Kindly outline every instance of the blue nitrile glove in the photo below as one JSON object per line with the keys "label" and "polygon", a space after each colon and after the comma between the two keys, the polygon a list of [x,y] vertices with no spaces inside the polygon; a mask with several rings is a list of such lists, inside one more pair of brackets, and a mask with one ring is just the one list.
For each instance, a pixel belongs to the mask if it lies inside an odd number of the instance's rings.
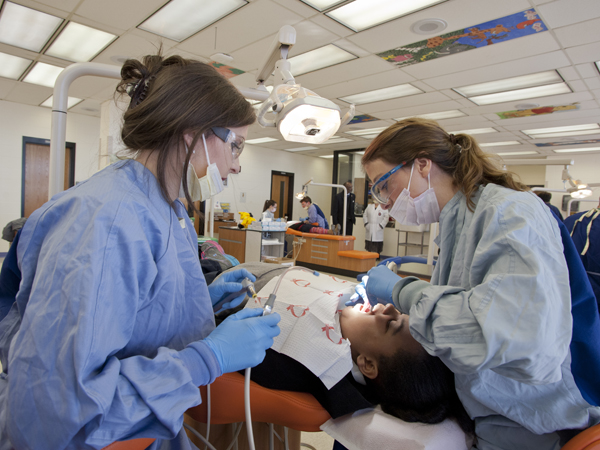
{"label": "blue nitrile glove", "polygon": [[357,304],[364,304],[364,296],[366,296],[366,284],[368,281],[368,275],[365,275],[361,280],[361,282],[355,286],[355,292],[345,304],[345,306],[353,306]]}
{"label": "blue nitrile glove", "polygon": [[377,266],[368,271],[368,280],[365,284],[366,291],[370,304],[373,306],[378,303],[387,304],[392,302],[392,293],[395,286],[402,278],[394,273],[384,265],[381,266]]}
{"label": "blue nitrile glove", "polygon": [[[244,278],[248,278],[254,283],[256,280],[255,276],[245,269],[237,269],[239,270],[228,271],[221,274],[208,286],[209,293],[211,298],[211,302],[213,306],[217,304],[223,298],[231,293],[238,292],[243,289],[241,282]],[[246,293],[245,291],[239,295],[239,296],[221,306],[225,309],[233,308],[239,305],[245,297]]]}
{"label": "blue nitrile glove", "polygon": [[204,340],[215,354],[220,365],[223,373],[233,372],[258,365],[264,359],[267,349],[273,345],[273,338],[281,333],[278,324],[281,318],[276,312],[266,316],[262,316],[263,312],[262,308],[246,308],[228,317],[212,332]]}

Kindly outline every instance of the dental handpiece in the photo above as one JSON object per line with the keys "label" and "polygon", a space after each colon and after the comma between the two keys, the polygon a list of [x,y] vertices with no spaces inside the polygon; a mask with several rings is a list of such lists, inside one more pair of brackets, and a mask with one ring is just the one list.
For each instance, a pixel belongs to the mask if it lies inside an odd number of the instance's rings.
{"label": "dental handpiece", "polygon": [[241,283],[243,287],[240,291],[232,293],[222,299],[213,306],[213,312],[215,313],[219,311],[222,307],[225,304],[236,298],[245,292],[249,297],[254,298],[258,295],[257,294],[254,288],[254,284],[250,279],[246,277],[242,281]]}

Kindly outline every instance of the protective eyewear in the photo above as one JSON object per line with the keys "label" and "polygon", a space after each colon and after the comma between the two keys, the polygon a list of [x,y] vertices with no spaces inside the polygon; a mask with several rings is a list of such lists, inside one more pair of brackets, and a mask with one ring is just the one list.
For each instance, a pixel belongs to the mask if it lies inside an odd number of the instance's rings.
{"label": "protective eyewear", "polygon": [[233,157],[235,159],[239,158],[244,148],[245,144],[245,140],[242,136],[238,137],[232,130],[222,127],[212,127],[211,129],[214,134],[220,139],[227,144],[231,144],[231,148]]}
{"label": "protective eyewear", "polygon": [[380,203],[384,205],[388,203],[390,195],[393,191],[390,185],[390,177],[407,163],[402,163],[392,169],[377,180],[373,185],[371,189],[371,193],[374,198]]}

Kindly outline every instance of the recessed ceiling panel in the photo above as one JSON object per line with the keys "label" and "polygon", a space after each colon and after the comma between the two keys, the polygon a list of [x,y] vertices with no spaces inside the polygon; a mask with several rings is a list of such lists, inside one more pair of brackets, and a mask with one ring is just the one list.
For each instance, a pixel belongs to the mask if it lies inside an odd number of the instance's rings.
{"label": "recessed ceiling panel", "polygon": [[41,50],[63,21],[64,19],[10,2],[6,1],[2,7],[2,11],[0,17],[0,42],[36,52],[42,51]]}

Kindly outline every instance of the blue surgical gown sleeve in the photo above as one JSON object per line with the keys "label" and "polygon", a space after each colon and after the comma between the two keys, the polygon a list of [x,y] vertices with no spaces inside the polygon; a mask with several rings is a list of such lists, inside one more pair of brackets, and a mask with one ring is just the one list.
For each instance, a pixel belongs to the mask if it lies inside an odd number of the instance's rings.
{"label": "blue surgical gown sleeve", "polygon": [[[410,314],[410,332],[429,353],[440,357],[455,374],[472,374],[487,369],[517,381],[534,385],[552,383],[561,379],[561,366],[569,350],[572,322],[570,310],[568,274],[556,221],[544,207],[532,202],[528,193],[516,193],[509,198],[497,199],[484,193],[473,213],[453,211],[454,219],[441,220],[440,255],[435,271],[446,271],[450,273],[439,286],[411,277],[405,278],[396,285],[393,294],[394,302],[401,311]],[[444,249],[444,243],[454,239],[457,244]],[[508,191],[503,188],[496,188],[502,192]]]}
{"label": "blue surgical gown sleeve", "polygon": [[318,214],[316,208],[314,204],[310,204],[312,205],[308,208],[308,221],[311,223],[318,223]]}
{"label": "blue surgical gown sleeve", "polygon": [[[19,251],[24,280],[17,298],[21,323],[9,349],[8,386],[0,387],[0,409],[4,409],[1,426],[6,427],[14,448],[101,448],[114,441],[140,437],[171,439],[180,431],[184,412],[201,401],[197,386],[211,382],[222,373],[214,354],[202,341],[193,342],[193,327],[172,323],[173,314],[193,315],[197,310],[190,296],[188,310],[169,311],[171,300],[187,282],[174,263],[173,232],[182,232],[179,223],[169,224],[171,219],[134,202],[114,201],[88,208],[91,199],[80,204],[76,199],[39,210],[24,230]],[[171,270],[166,279],[179,277],[169,285],[158,268],[166,261]],[[206,288],[200,271],[197,286]],[[196,330],[203,328],[200,319],[196,318]],[[188,247],[191,262],[196,250]],[[175,330],[170,337],[164,337],[171,329]]]}

